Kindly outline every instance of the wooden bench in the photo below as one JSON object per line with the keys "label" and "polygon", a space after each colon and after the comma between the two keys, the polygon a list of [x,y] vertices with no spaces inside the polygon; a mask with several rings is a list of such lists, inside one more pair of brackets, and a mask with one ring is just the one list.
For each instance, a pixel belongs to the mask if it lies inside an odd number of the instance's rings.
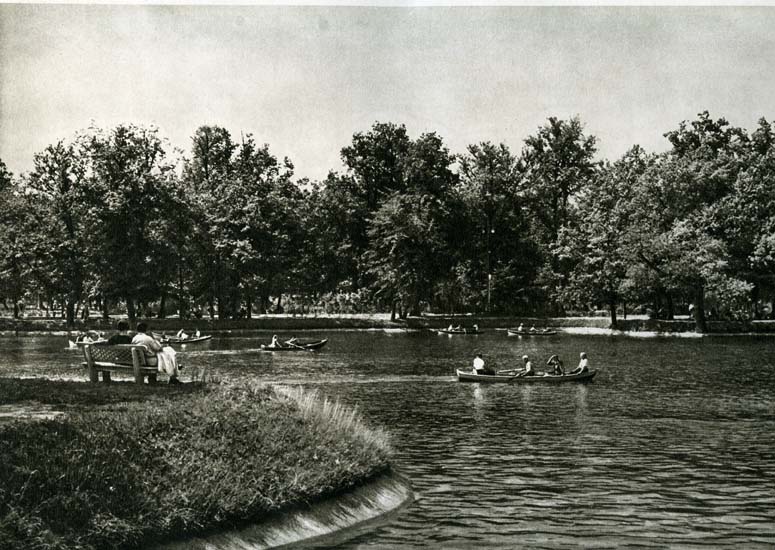
{"label": "wooden bench", "polygon": [[88,371],[90,382],[99,382],[99,373],[102,372],[103,382],[111,382],[110,373],[115,371],[133,373],[136,384],[143,384],[147,375],[149,384],[155,384],[157,380],[157,366],[148,364],[145,352],[145,346],[128,344],[113,345],[97,344],[84,344],[82,348],[85,361],[83,365]]}

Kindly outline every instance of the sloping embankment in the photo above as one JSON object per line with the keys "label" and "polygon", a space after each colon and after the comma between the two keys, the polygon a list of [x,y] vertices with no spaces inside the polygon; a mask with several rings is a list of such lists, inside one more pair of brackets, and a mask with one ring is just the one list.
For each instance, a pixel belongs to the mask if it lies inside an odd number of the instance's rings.
{"label": "sloping embankment", "polygon": [[365,533],[390,520],[402,509],[413,501],[413,493],[409,482],[399,475],[381,477],[348,493],[305,507],[287,511],[258,524],[238,530],[189,539],[157,547],[153,550],[258,550],[302,542],[330,547]]}

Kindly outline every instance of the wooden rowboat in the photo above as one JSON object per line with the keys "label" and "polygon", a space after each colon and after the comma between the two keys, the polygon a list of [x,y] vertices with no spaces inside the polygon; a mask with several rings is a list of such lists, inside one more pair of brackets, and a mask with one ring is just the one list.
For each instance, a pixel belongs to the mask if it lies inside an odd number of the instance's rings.
{"label": "wooden rowboat", "polygon": [[91,340],[88,342],[82,340],[74,342],[71,340],[69,340],[69,348],[74,349],[79,348],[87,344],[103,344],[107,343],[107,339],[104,338],[100,338],[95,340]]}
{"label": "wooden rowboat", "polygon": [[516,329],[506,329],[509,335],[534,336],[552,336],[558,333],[556,330],[542,331],[538,331],[532,332],[528,330],[524,330],[520,331]]}
{"label": "wooden rowboat", "polygon": [[154,334],[154,337],[158,339],[161,343],[170,344],[187,344],[196,343],[212,339],[212,335],[205,335],[197,337],[196,336],[187,338],[167,337],[162,337],[162,335]]}
{"label": "wooden rowboat", "polygon": [[495,374],[497,375],[486,375],[474,374],[469,370],[464,370],[456,369],[458,381],[463,382],[492,383],[516,383],[520,384],[529,383],[553,383],[576,382],[589,381],[596,375],[597,371],[593,370],[577,374],[525,376],[519,377],[511,375]]}
{"label": "wooden rowboat", "polygon": [[451,330],[447,329],[429,329],[433,332],[437,332],[439,334],[462,335],[473,335],[480,334],[484,331],[472,329],[468,329],[462,328],[464,329],[455,329]]}
{"label": "wooden rowboat", "polygon": [[278,351],[313,351],[322,348],[327,343],[328,339],[324,339],[305,343],[298,343],[292,346],[284,345],[272,347],[269,345],[262,344],[261,349],[265,351],[269,351],[273,352]]}

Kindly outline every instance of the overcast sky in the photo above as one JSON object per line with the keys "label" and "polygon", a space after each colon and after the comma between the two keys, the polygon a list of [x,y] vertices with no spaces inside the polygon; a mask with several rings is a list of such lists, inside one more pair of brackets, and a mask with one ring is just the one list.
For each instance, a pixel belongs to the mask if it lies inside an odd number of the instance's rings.
{"label": "overcast sky", "polygon": [[191,135],[200,124],[223,125],[237,137],[250,131],[278,157],[289,156],[299,177],[323,178],[330,169],[342,170],[338,151],[350,142],[353,132],[368,130],[374,121],[405,123],[411,138],[432,130],[440,134],[452,152],[463,152],[468,144],[485,140],[507,143],[516,154],[525,138],[550,116],[566,118],[579,114],[589,133],[598,136],[599,157],[613,159],[637,142],[650,151],[664,151],[668,145],[662,134],[703,110],[751,130],[760,117],[775,118],[775,8],[715,8],[635,7],[387,8],[234,6],[0,5],[0,157],[14,173],[30,170],[34,153],[90,124],[107,127],[121,123],[156,124],[173,145],[189,151]]}

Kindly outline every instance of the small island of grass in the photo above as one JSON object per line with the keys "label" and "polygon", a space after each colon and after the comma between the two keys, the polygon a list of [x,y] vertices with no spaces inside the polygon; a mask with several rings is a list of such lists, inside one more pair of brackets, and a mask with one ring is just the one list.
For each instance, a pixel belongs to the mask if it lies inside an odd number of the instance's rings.
{"label": "small island of grass", "polygon": [[192,384],[141,388],[129,383],[91,385],[75,382],[40,380],[0,379],[0,403],[39,403],[67,413],[60,417],[41,421],[13,421],[0,426],[0,547],[10,550],[59,549],[139,548],[170,540],[245,525],[290,508],[342,492],[390,470],[391,450],[384,432],[367,427],[356,412],[308,393],[256,385],[226,386]]}

